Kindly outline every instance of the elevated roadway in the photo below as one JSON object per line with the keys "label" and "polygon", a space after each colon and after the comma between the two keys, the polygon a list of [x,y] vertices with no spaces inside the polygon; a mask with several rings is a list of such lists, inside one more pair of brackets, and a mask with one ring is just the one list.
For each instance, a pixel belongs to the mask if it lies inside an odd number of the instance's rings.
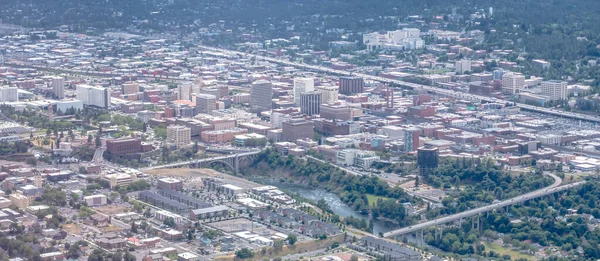
{"label": "elevated roadway", "polygon": [[558,176],[552,174],[548,174],[554,178],[554,183],[550,186],[527,193],[519,196],[496,203],[455,214],[443,217],[407,227],[387,232],[382,235],[385,237],[392,237],[410,234],[423,230],[427,228],[436,226],[456,221],[498,209],[525,202],[525,201],[541,197],[576,187],[585,183],[585,181],[559,186],[562,181]]}

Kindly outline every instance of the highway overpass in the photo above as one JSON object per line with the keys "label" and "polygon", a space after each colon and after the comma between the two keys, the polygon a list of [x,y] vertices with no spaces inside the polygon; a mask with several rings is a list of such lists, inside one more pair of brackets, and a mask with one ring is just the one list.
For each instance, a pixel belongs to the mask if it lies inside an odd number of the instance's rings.
{"label": "highway overpass", "polygon": [[555,182],[551,185],[542,189],[537,190],[506,200],[496,203],[455,214],[403,228],[388,232],[383,234],[384,237],[392,237],[410,234],[421,231],[427,228],[436,226],[460,220],[480,214],[488,212],[524,202],[529,200],[541,197],[582,185],[585,181],[559,186],[562,181],[558,176],[550,175],[554,178]]}
{"label": "highway overpass", "polygon": [[252,159],[253,156],[258,154],[262,151],[258,150],[253,150],[255,151],[244,152],[227,155],[223,156],[219,156],[194,160],[154,166],[146,168],[140,169],[143,171],[158,169],[163,169],[185,167],[194,167],[209,166],[211,163],[218,162],[222,163],[231,169],[235,173],[237,173],[239,169],[239,162],[244,159]]}

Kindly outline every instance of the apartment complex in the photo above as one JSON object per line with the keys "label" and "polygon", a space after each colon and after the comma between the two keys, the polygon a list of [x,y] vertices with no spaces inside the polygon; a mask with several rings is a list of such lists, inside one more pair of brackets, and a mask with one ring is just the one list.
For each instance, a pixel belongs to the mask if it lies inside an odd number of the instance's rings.
{"label": "apartment complex", "polygon": [[191,128],[180,125],[170,125],[168,126],[167,127],[167,143],[172,144],[179,148],[189,145],[191,142]]}
{"label": "apartment complex", "polygon": [[543,81],[541,84],[541,94],[547,96],[552,100],[566,100],[568,97],[567,86],[567,82],[563,81],[553,80],[549,81]]}
{"label": "apartment complex", "polygon": [[507,73],[502,76],[502,92],[505,94],[511,94],[513,95],[519,92],[524,88],[525,82],[525,77],[523,74],[517,73]]}

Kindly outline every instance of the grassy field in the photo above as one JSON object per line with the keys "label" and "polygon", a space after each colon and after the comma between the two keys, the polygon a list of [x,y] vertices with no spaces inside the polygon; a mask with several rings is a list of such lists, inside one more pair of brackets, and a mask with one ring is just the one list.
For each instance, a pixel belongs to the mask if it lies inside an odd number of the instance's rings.
{"label": "grassy field", "polygon": [[539,260],[538,258],[531,255],[521,253],[521,252],[505,247],[496,243],[490,242],[485,242],[484,245],[486,249],[486,251],[493,251],[500,254],[500,255],[504,255],[506,254],[511,256],[512,260],[515,260],[520,258],[524,258],[528,260],[532,260],[535,261]]}
{"label": "grassy field", "polygon": [[387,197],[376,196],[371,194],[367,194],[368,202],[369,202],[369,206],[374,206],[380,198],[383,200],[391,199]]}

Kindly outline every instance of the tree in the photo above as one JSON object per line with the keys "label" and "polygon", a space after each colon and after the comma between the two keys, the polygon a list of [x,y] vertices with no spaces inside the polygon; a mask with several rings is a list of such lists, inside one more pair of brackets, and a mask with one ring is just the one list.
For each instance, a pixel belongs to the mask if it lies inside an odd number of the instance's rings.
{"label": "tree", "polygon": [[130,229],[132,233],[138,233],[137,226],[135,222],[132,222],[131,227],[131,229]]}
{"label": "tree", "polygon": [[415,187],[418,187],[419,185],[419,178],[418,173],[415,178]]}
{"label": "tree", "polygon": [[192,153],[194,154],[198,153],[199,149],[198,141],[194,141],[194,143],[192,147]]}
{"label": "tree", "polygon": [[333,242],[331,246],[331,250],[332,249],[339,247],[340,244],[337,242]]}
{"label": "tree", "polygon": [[248,248],[244,248],[235,252],[237,257],[241,259],[245,259],[254,257],[254,253],[250,250]]}
{"label": "tree", "polygon": [[297,236],[294,234],[289,234],[287,238],[288,242],[290,245],[294,245],[297,241]]}
{"label": "tree", "polygon": [[91,134],[89,134],[87,139],[87,143],[90,144],[92,143],[93,137]]}
{"label": "tree", "polygon": [[359,259],[357,255],[356,254],[352,254],[350,261],[358,261]]}
{"label": "tree", "polygon": [[284,243],[284,241],[279,239],[275,240],[273,243],[273,247],[276,249],[281,249],[283,247]]}
{"label": "tree", "polygon": [[164,223],[163,221],[164,225],[165,225],[169,227],[174,227],[176,224],[174,218],[170,217],[166,217],[168,218],[165,218]]}
{"label": "tree", "polygon": [[95,138],[95,144],[96,148],[102,147],[101,146],[101,139],[99,135],[97,134]]}

